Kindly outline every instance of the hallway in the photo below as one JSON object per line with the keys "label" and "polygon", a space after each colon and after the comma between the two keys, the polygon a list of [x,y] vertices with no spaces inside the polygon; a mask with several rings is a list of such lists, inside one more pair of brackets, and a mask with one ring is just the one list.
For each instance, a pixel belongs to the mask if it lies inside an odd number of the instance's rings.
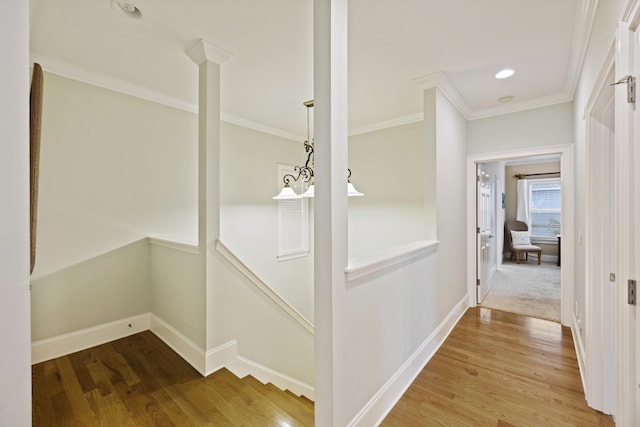
{"label": "hallway", "polygon": [[425,425],[474,426],[614,426],[612,418],[587,407],[585,400],[570,330],[557,323],[484,308],[470,308],[465,314],[444,343],[383,422],[384,426]]}

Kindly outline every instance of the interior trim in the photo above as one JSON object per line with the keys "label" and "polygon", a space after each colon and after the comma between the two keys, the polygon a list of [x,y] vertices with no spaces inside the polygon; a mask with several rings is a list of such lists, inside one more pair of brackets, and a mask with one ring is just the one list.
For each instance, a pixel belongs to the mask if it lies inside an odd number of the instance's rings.
{"label": "interior trim", "polygon": [[389,268],[403,262],[431,254],[436,252],[440,241],[434,241],[422,240],[393,248],[377,256],[359,259],[357,258],[350,258],[345,273],[347,281],[352,281],[375,273]]}
{"label": "interior trim", "polygon": [[172,249],[188,253],[195,254],[200,254],[199,247],[196,245],[166,240],[152,237],[147,237],[148,241],[150,245],[153,245]]}
{"label": "interior trim", "polygon": [[218,253],[247,279],[259,290],[270,299],[286,313],[309,332],[314,335],[315,330],[314,325],[297,310],[277,293],[277,292],[261,279],[248,267],[227,247],[217,239],[215,247]]}
{"label": "interior trim", "polygon": [[578,320],[574,313],[573,320],[571,326],[571,330],[573,338],[574,345],[576,352],[580,375],[583,388],[585,393],[585,397],[588,402],[588,391],[586,386],[585,369],[586,369],[585,364],[586,355],[585,354],[584,346],[580,332],[580,328]]}
{"label": "interior trim", "polygon": [[249,374],[264,384],[270,383],[282,390],[287,390],[298,396],[304,396],[314,402],[314,387],[282,373],[271,369],[256,362],[240,356],[238,356],[230,363],[226,367],[238,377],[243,378]]}
{"label": "interior trim", "polygon": [[561,167],[562,205],[561,219],[563,228],[561,246],[562,260],[561,281],[561,324],[570,325],[572,321],[572,303],[574,299],[574,177],[574,149],[573,144],[561,145],[501,152],[476,154],[467,156],[467,291],[469,298],[469,306],[474,308],[477,304],[476,299],[476,211],[476,164],[525,157],[534,157],[546,155],[560,155]]}
{"label": "interior trim", "polygon": [[35,364],[49,360],[99,345],[150,329],[150,317],[149,313],[139,315],[114,321],[61,335],[37,341],[31,344],[31,363]]}

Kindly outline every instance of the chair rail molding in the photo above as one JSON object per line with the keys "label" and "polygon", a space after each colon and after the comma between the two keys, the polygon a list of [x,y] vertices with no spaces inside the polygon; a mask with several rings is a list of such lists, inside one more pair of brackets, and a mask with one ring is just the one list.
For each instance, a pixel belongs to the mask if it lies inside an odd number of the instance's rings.
{"label": "chair rail molding", "polygon": [[357,259],[353,258],[349,259],[347,268],[345,269],[345,273],[347,281],[352,281],[375,273],[382,270],[393,267],[394,265],[420,257],[435,253],[440,241],[433,241],[423,240],[395,247],[377,256],[367,258]]}

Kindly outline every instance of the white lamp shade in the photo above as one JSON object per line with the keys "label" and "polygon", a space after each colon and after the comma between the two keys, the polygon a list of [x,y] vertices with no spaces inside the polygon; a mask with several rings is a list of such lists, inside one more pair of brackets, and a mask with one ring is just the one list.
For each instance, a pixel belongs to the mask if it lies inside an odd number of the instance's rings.
{"label": "white lamp shade", "polygon": [[293,199],[297,199],[302,197],[302,196],[298,194],[297,194],[288,184],[284,186],[279,194],[273,197],[273,199],[280,200]]}
{"label": "white lamp shade", "polygon": [[315,194],[314,191],[314,184],[312,183],[302,195],[302,197],[309,198],[313,198]]}
{"label": "white lamp shade", "polygon": [[348,180],[347,189],[347,193],[348,197],[359,196],[364,196],[364,194],[355,189],[355,188],[351,182],[349,181]]}

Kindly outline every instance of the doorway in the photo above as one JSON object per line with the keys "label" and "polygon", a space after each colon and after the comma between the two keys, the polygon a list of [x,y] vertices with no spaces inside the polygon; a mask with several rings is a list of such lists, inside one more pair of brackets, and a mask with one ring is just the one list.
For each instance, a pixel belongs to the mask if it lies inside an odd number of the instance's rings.
{"label": "doorway", "polygon": [[[477,192],[478,224],[478,295],[477,304],[490,308],[560,322],[561,302],[561,271],[558,247],[560,243],[561,190],[560,181],[560,155],[553,155],[513,159],[478,164],[478,188]],[[519,234],[542,251],[540,264],[536,252],[516,258],[511,250],[510,232],[505,229],[506,221],[516,221],[528,230]],[[491,256],[484,254],[490,244]],[[486,220],[482,220],[483,212],[488,212]],[[479,273],[489,271],[489,277]],[[489,187],[492,191],[486,191],[484,187]],[[484,197],[492,201],[483,201]]]}
{"label": "doorway", "polygon": [[[560,321],[565,326],[570,325],[573,317],[571,303],[573,299],[573,265],[574,247],[566,242],[573,242],[573,217],[574,213],[573,198],[573,145],[564,145],[508,152],[473,155],[467,157],[467,219],[468,240],[467,245],[468,298],[469,306],[474,307],[478,305],[477,294],[477,220],[476,204],[477,165],[482,163],[517,161],[529,158],[536,158],[554,156],[560,159],[560,164],[562,196],[561,224],[563,232],[560,248],[562,255],[562,267],[560,277],[560,292],[561,298]],[[502,200],[501,193],[496,199]]]}

